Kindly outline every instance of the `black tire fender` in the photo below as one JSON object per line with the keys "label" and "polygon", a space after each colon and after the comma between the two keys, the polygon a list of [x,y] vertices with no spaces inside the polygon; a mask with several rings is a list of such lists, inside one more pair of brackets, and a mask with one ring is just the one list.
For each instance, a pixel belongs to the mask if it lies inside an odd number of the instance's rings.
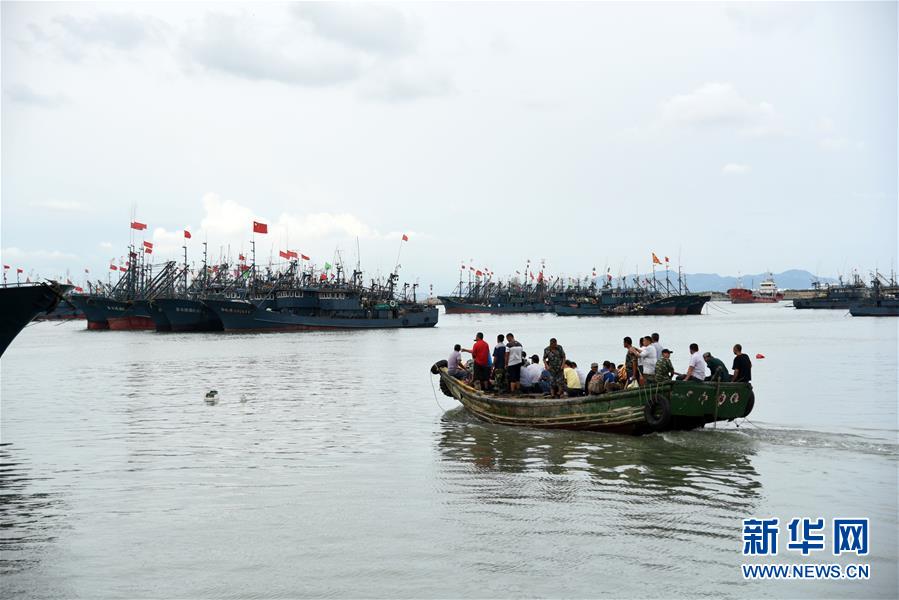
{"label": "black tire fender", "polygon": [[671,423],[672,419],[670,404],[668,398],[660,395],[656,395],[646,402],[644,409],[644,417],[650,428],[654,431],[661,431],[667,429]]}
{"label": "black tire fender", "polygon": [[440,360],[432,365],[430,370],[432,374],[438,374],[440,368],[445,368],[449,365],[447,360]]}
{"label": "black tire fender", "polygon": [[454,398],[454,397],[449,388],[444,378],[441,376],[439,383],[440,388],[443,393],[450,398]]}

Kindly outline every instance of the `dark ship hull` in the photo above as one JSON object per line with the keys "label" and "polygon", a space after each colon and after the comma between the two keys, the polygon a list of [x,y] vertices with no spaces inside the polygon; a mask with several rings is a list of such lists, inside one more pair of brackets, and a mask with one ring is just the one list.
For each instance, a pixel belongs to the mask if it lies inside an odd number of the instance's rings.
{"label": "dark ship hull", "polygon": [[185,298],[158,298],[150,304],[163,315],[168,329],[160,329],[160,322],[157,320],[157,331],[192,332],[222,331],[224,327],[219,317],[207,306],[202,302]]}
{"label": "dark ship hull", "polygon": [[56,284],[39,284],[31,285],[0,286],[0,314],[4,315],[0,323],[0,357],[13,340],[30,321],[39,313],[51,311],[57,306],[61,298],[60,294],[72,288]]}
{"label": "dark ship hull", "polygon": [[899,316],[899,299],[883,299],[881,300],[874,300],[851,305],[849,311],[852,316],[858,316],[891,317]]}
{"label": "dark ship hull", "polygon": [[438,296],[438,298],[443,304],[447,314],[484,313],[501,314],[541,313],[550,311],[551,307],[545,303],[541,302],[529,302],[502,304],[485,304],[481,303],[467,302],[459,298],[443,296]]}
{"label": "dark ship hull", "polygon": [[78,309],[83,312],[87,320],[87,329],[92,330],[105,330],[109,329],[108,317],[109,313],[101,296],[77,294],[70,296],[69,301]]}
{"label": "dark ship hull", "polygon": [[331,315],[299,314],[294,312],[271,310],[271,305],[259,304],[244,300],[210,300],[203,301],[220,319],[225,331],[283,331],[337,329],[370,329],[432,327],[437,324],[439,312],[436,308],[412,311],[377,310],[348,312],[344,317],[338,311]]}
{"label": "dark ship hull", "polygon": [[853,303],[853,300],[843,299],[815,298],[807,298],[803,299],[793,299],[793,305],[795,309],[833,309],[848,310]]}
{"label": "dark ship hull", "polygon": [[678,315],[700,315],[704,306],[710,300],[710,296],[688,294],[668,297],[650,301],[643,304],[631,303],[611,304],[589,303],[558,303],[553,306],[554,312],[560,316],[616,316],[639,315],[657,316]]}

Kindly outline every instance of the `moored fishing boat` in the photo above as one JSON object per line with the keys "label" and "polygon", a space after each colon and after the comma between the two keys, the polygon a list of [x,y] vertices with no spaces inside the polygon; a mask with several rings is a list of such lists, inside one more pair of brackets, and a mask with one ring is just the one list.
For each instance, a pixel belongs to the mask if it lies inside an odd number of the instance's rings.
{"label": "moored fishing boat", "polygon": [[523,427],[587,430],[635,434],[702,427],[708,423],[746,417],[754,408],[754,394],[751,384],[671,381],[645,387],[573,398],[547,398],[535,396],[497,396],[484,393],[449,375],[444,360],[432,365],[431,372],[440,377],[440,387],[444,394],[457,400],[472,414],[485,421],[498,424]]}
{"label": "moored fishing boat", "polygon": [[62,295],[73,287],[49,281],[49,283],[0,285],[0,314],[4,315],[0,323],[0,356],[4,352],[11,342],[28,323],[39,313],[52,311],[62,299]]}

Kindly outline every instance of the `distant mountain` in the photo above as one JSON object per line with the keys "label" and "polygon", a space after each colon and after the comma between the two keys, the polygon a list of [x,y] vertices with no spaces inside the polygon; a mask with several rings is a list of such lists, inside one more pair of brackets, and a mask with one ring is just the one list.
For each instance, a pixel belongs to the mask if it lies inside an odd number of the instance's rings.
{"label": "distant mountain", "polygon": [[[742,281],[742,286],[749,289],[758,287],[761,281],[768,277],[768,273],[752,274],[747,274],[740,277],[700,273],[696,274],[686,274],[687,285],[693,291],[718,291],[723,292],[738,285],[738,282]],[[825,283],[835,283],[835,279],[823,277],[817,278],[811,273],[805,270],[792,269],[772,275],[779,289],[809,289],[813,281],[818,280]]]}

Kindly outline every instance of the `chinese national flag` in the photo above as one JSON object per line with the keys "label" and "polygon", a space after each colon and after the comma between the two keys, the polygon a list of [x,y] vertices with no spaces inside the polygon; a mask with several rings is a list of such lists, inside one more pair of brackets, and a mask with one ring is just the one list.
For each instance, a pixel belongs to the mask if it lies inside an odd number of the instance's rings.
{"label": "chinese national flag", "polygon": [[669,257],[665,256],[664,259],[665,262],[668,263],[669,263]]}
{"label": "chinese national flag", "polygon": [[145,254],[152,254],[153,250],[152,251],[152,247],[145,247],[144,250]]}
{"label": "chinese national flag", "polygon": [[132,229],[139,230],[143,230],[147,229],[147,225],[143,223],[137,221],[133,221],[130,225]]}
{"label": "chinese national flag", "polygon": [[407,235],[405,234],[403,234],[402,239],[402,241],[409,241],[409,239]]}
{"label": "chinese national flag", "polygon": [[191,239],[191,234],[188,230],[184,230],[184,238],[187,239]]}
{"label": "chinese national flag", "polygon": [[279,256],[283,258],[288,259],[290,258],[290,256],[289,252],[281,251],[279,251]]}
{"label": "chinese national flag", "polygon": [[247,271],[251,268],[247,265],[240,265],[240,271],[243,272]]}
{"label": "chinese national flag", "polygon": [[152,250],[153,246],[153,243],[151,242],[143,241],[143,246],[148,249]]}
{"label": "chinese national flag", "polygon": [[84,291],[82,287],[78,286],[77,285],[74,289],[75,291],[80,293]]}
{"label": "chinese national flag", "polygon": [[298,258],[298,254],[297,252],[288,250],[287,252],[288,258]]}
{"label": "chinese national flag", "polygon": [[17,274],[25,273],[24,272],[24,270],[20,268],[17,268],[16,270]]}
{"label": "chinese national flag", "polygon": [[268,230],[267,228],[267,224],[254,221],[253,224],[253,233],[267,234]]}
{"label": "chinese national flag", "polygon": [[10,265],[5,265],[4,263],[3,268],[5,270],[10,269]]}
{"label": "chinese national flag", "polygon": [[476,276],[480,277],[480,276],[484,275],[483,274],[481,270],[476,270]]}
{"label": "chinese national flag", "polygon": [[245,256],[243,254],[239,254],[239,259],[240,261],[244,261],[245,260]]}
{"label": "chinese national flag", "polygon": [[662,264],[658,257],[656,256],[654,252],[652,254],[652,260],[653,264]]}
{"label": "chinese national flag", "polygon": [[303,254],[300,255],[300,256],[302,260],[307,261],[311,258]]}
{"label": "chinese national flag", "polygon": [[320,281],[326,281],[327,279],[327,275],[324,273],[323,272],[320,276]]}
{"label": "chinese national flag", "polygon": [[110,266],[110,270],[116,271],[119,268],[115,265],[111,264]]}

